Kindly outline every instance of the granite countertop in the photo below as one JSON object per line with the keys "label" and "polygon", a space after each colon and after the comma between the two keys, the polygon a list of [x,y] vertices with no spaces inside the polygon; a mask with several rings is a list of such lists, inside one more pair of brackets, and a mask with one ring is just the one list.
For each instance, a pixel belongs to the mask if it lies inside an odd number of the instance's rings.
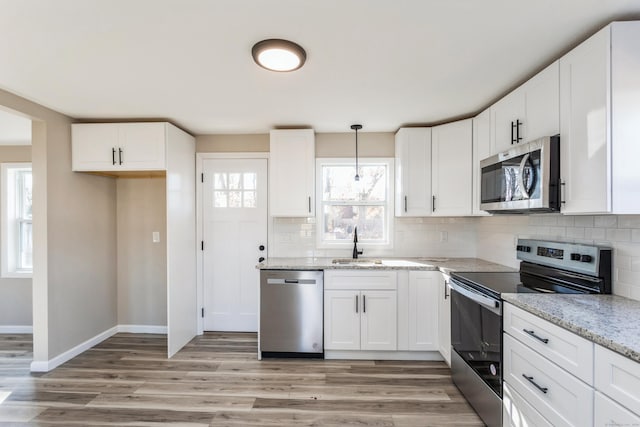
{"label": "granite countertop", "polygon": [[633,300],[613,295],[527,294],[502,294],[503,300],[527,311],[609,349],[640,363],[640,301]]}
{"label": "granite countertop", "polygon": [[[361,263],[345,264],[337,264],[332,262],[335,258],[270,258],[255,267],[259,269],[290,270],[318,270],[341,269],[386,270],[406,270],[441,271],[447,274],[454,271],[503,271],[510,272],[518,270],[506,266],[475,258],[453,258],[435,257],[397,258],[383,257],[381,258],[368,258],[360,259]],[[366,260],[381,260],[381,265]]]}

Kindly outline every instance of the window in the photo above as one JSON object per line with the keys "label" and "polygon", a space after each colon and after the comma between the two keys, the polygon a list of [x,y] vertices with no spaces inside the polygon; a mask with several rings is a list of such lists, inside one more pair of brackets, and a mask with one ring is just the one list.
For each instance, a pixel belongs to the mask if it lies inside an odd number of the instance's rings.
{"label": "window", "polygon": [[2,277],[31,277],[33,269],[32,218],[32,174],[31,163],[2,163],[2,230],[1,234],[2,240]]}
{"label": "window", "polygon": [[393,197],[390,181],[393,176],[393,159],[374,159],[366,158],[359,162],[359,181],[355,181],[356,170],[354,159],[317,159],[317,178],[319,206],[318,243],[320,247],[351,246],[353,239],[353,230],[357,225],[358,235],[358,242],[364,245],[391,246],[391,232],[393,209],[392,203]]}
{"label": "window", "polygon": [[257,188],[257,173],[224,172],[214,174],[214,207],[219,208],[257,208],[256,194]]}

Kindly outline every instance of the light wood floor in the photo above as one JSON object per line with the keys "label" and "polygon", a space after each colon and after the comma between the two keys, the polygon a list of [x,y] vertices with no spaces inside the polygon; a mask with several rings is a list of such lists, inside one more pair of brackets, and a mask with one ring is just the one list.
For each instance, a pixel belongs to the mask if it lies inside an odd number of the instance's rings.
{"label": "light wood floor", "polygon": [[0,335],[0,426],[58,426],[62,425],[105,426],[294,426],[482,426],[481,422],[453,385],[446,364],[439,362],[280,360],[256,361],[256,334],[209,333],[197,338],[170,360],[166,360],[166,337],[157,335],[118,334],[45,375],[29,373],[32,347],[30,335]]}

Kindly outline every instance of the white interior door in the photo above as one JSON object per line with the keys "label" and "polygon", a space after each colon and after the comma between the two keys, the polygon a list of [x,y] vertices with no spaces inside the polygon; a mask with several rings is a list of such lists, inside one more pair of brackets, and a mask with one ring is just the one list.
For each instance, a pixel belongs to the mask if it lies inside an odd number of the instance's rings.
{"label": "white interior door", "polygon": [[213,331],[247,331],[256,332],[258,328],[259,292],[259,270],[255,268],[261,256],[267,258],[267,159],[204,159],[202,167],[204,178],[202,197],[203,203],[203,243],[204,330]]}

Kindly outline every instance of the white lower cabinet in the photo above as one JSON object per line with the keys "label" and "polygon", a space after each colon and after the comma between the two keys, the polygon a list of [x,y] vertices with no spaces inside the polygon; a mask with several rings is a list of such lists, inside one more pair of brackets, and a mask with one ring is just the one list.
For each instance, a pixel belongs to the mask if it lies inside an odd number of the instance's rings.
{"label": "white lower cabinet", "polygon": [[594,426],[599,427],[630,426],[640,426],[640,416],[633,413],[599,392],[595,391],[594,416]]}
{"label": "white lower cabinet", "polygon": [[350,270],[325,271],[324,281],[325,285],[324,300],[324,350],[397,350],[397,306],[396,273],[392,271],[377,272]]}
{"label": "white lower cabinet", "polygon": [[503,392],[503,426],[515,427],[546,426],[606,427],[621,426],[640,426],[640,364],[630,359],[576,335],[526,311],[507,303],[504,307],[503,366],[504,375]]}
{"label": "white lower cabinet", "polygon": [[587,427],[592,426],[593,402],[593,389],[561,368],[509,335],[505,333],[503,343],[504,381],[554,426],[564,426]]}

